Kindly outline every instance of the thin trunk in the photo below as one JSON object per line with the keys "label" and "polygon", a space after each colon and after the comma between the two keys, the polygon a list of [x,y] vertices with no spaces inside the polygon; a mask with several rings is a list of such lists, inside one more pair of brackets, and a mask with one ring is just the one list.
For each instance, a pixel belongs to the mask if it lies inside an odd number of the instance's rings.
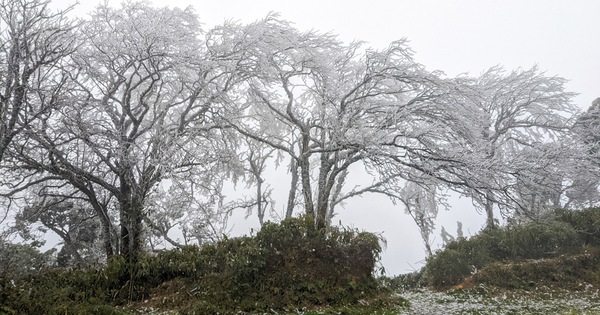
{"label": "thin trunk", "polygon": [[486,228],[488,229],[492,229],[496,228],[493,209],[494,209],[494,204],[493,197],[492,193],[488,191],[486,194],[486,201],[485,208],[487,220],[486,221]]}
{"label": "thin trunk", "polygon": [[315,218],[315,210],[313,202],[312,194],[312,190],[310,180],[310,176],[309,145],[309,135],[303,133],[302,138],[301,151],[300,166],[302,190],[305,202],[306,214],[311,217]]}
{"label": "thin trunk", "polygon": [[112,239],[112,235],[110,227],[110,224],[105,224],[102,220],[102,235],[104,247],[105,252],[107,261],[112,257],[114,256],[114,250],[111,239]]}
{"label": "thin trunk", "polygon": [[292,157],[290,169],[291,173],[291,181],[290,188],[288,196],[288,200],[286,214],[285,218],[287,219],[292,217],[295,205],[295,201],[298,181],[299,178],[298,173],[298,166],[296,160]]}
{"label": "thin trunk", "polygon": [[335,213],[335,207],[338,202],[338,199],[341,193],[341,190],[346,179],[348,172],[349,171],[345,170],[341,172],[334,189],[332,197],[330,199],[329,203],[329,207],[327,215],[327,225],[331,225],[331,222]]}
{"label": "thin trunk", "polygon": [[331,165],[328,160],[329,156],[325,153],[321,153],[321,164],[319,170],[319,180],[317,184],[317,214],[316,221],[317,229],[321,229],[325,227],[327,223],[327,210],[329,207],[329,190],[327,189],[331,167]]}
{"label": "thin trunk", "polygon": [[263,180],[260,176],[256,175],[255,174],[257,181],[256,194],[257,194],[256,198],[257,202],[257,208],[259,223],[262,226],[264,223],[264,219],[265,211],[263,207],[262,192],[262,184]]}
{"label": "thin trunk", "polygon": [[428,240],[426,240],[425,243],[425,247],[427,255],[427,259],[428,259],[433,257],[433,253],[431,247],[431,245],[430,245]]}

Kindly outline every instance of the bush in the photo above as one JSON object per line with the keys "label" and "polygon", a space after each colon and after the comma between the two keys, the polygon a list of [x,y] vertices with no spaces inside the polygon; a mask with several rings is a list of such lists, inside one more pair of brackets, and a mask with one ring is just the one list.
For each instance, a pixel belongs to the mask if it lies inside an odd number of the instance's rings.
{"label": "bush", "polygon": [[531,224],[509,228],[505,229],[498,245],[506,255],[495,256],[495,260],[510,260],[547,258],[574,251],[575,249],[580,248],[582,244],[576,231],[569,225],[562,222],[552,222],[548,224]]}
{"label": "bush", "polygon": [[405,274],[401,274],[393,277],[380,277],[379,280],[382,285],[392,291],[417,289],[425,287],[427,285],[426,280],[424,274],[424,269]]}
{"label": "bush", "polygon": [[264,311],[269,309],[298,308],[317,305],[340,305],[354,303],[377,292],[378,284],[373,275],[381,249],[378,238],[374,234],[332,228],[321,231],[315,231],[311,220],[305,218],[284,220],[281,224],[266,223],[254,238],[239,238],[225,240],[214,245],[203,248],[200,252],[210,259],[203,268],[209,272],[201,276],[199,285],[204,289],[196,295],[202,300],[188,311],[199,313],[206,312],[215,305],[231,305],[230,311],[236,310],[247,311]]}
{"label": "bush", "polygon": [[582,243],[578,234],[571,225],[561,222],[553,222],[545,224],[535,223],[485,231],[480,234],[469,239],[462,239],[449,243],[444,250],[439,252],[426,263],[425,271],[429,284],[435,287],[442,287],[455,285],[476,271],[491,263],[498,262],[518,261],[524,259],[538,259],[551,257],[566,253],[570,253],[581,247]]}
{"label": "bush", "polygon": [[542,284],[550,286],[553,285],[558,285],[564,288],[570,287],[570,289],[582,289],[586,287],[580,284],[586,282],[594,285],[598,285],[600,280],[599,276],[600,258],[596,250],[590,252],[586,252],[574,255],[563,256],[547,259],[526,260],[521,262],[507,263],[496,262],[485,266],[473,277],[476,282],[490,284],[498,287],[510,289],[528,289]]}
{"label": "bush", "polygon": [[556,210],[556,220],[569,224],[576,232],[581,240],[587,245],[591,245],[600,246],[600,208],[588,208],[580,210],[566,210],[562,209]]}
{"label": "bush", "polygon": [[113,306],[107,305],[107,296],[102,285],[95,286],[100,283],[96,277],[98,272],[94,270],[80,270],[48,269],[37,274],[19,278],[0,277],[0,309],[8,314],[123,314],[115,310]]}
{"label": "bush", "polygon": [[373,274],[381,251],[378,237],[369,233],[333,228],[320,231],[315,231],[311,220],[302,218],[285,220],[280,224],[267,223],[255,237],[244,237],[225,239],[214,244],[207,244],[201,248],[193,247],[164,251],[155,255],[142,255],[135,264],[127,263],[123,257],[115,256],[102,268],[49,269],[34,275],[18,278],[0,277],[0,314],[119,314],[112,305],[123,304],[128,302],[150,299],[154,296],[162,296],[155,306],[176,307],[184,314],[236,313],[289,308],[300,308],[321,305],[337,305],[356,304],[358,300],[374,296],[380,291]]}

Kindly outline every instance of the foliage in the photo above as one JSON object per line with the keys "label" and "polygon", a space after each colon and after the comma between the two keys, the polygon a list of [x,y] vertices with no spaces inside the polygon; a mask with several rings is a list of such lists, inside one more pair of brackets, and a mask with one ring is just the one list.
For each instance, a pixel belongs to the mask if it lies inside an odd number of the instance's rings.
{"label": "foliage", "polygon": [[102,272],[92,269],[85,270],[81,269],[48,269],[39,273],[19,278],[15,278],[5,275],[0,279],[0,304],[8,313],[23,314],[119,314],[110,306],[106,305],[109,298],[108,293],[105,289],[110,280],[101,276]]}
{"label": "foliage", "polygon": [[0,242],[0,276],[7,275],[16,276],[20,276],[35,273],[52,264],[54,250],[50,250],[46,252],[40,252],[36,244],[14,244],[6,242]]}
{"label": "foliage", "polygon": [[280,224],[266,223],[254,238],[229,239],[202,249],[200,254],[205,253],[212,259],[205,262],[207,273],[203,274],[198,286],[203,291],[196,294],[201,300],[191,307],[190,312],[203,313],[214,310],[205,308],[217,305],[229,305],[244,311],[274,309],[312,305],[339,305],[356,303],[359,299],[368,297],[378,290],[378,284],[372,275],[381,250],[378,239],[374,234],[334,229],[315,231],[311,219],[287,219]]}
{"label": "foliage", "polygon": [[40,197],[38,201],[29,206],[24,207],[15,217],[15,228],[21,237],[26,240],[33,239],[38,235],[32,231],[32,227],[38,225],[37,230],[43,232],[50,230],[62,239],[62,247],[57,256],[57,262],[58,266],[80,265],[90,265],[101,260],[102,256],[100,252],[99,236],[100,222],[94,215],[93,211],[84,203],[77,203],[51,198]]}
{"label": "foliage", "polygon": [[383,286],[393,291],[406,290],[417,289],[425,287],[427,284],[427,280],[424,274],[424,270],[423,268],[420,270],[405,274],[400,274],[393,277],[380,277],[379,280]]}
{"label": "foliage", "polygon": [[589,245],[595,245],[600,246],[600,208],[587,208],[579,210],[571,210],[559,209],[555,211],[556,220],[568,223],[576,232],[583,243]]}
{"label": "foliage", "polygon": [[104,268],[48,269],[36,275],[17,278],[6,276],[1,279],[0,303],[5,309],[24,314],[40,314],[85,313],[97,309],[98,315],[117,311],[108,306],[150,299],[156,295],[164,297],[157,306],[182,308],[183,314],[232,313],[240,311],[266,311],[270,309],[299,309],[306,307],[329,305],[333,306],[354,305],[360,300],[371,299],[382,301],[377,294],[384,294],[373,275],[381,250],[378,237],[370,233],[339,229],[315,230],[311,219],[306,218],[298,219],[287,219],[280,224],[268,223],[253,237],[243,237],[227,239],[198,248],[194,246],[160,252],[156,255],[143,255],[134,265],[121,256],[114,256]]}
{"label": "foliage", "polygon": [[463,92],[458,94],[462,101],[471,105],[469,115],[478,131],[473,133],[471,141],[478,143],[477,149],[481,159],[473,167],[487,170],[478,175],[473,173],[470,181],[480,181],[479,188],[466,193],[471,196],[478,207],[485,208],[488,228],[495,225],[493,208],[497,207],[505,211],[517,209],[527,212],[557,201],[556,195],[560,199],[562,177],[568,169],[576,150],[555,139],[568,139],[572,122],[570,118],[576,114],[579,109],[569,100],[575,95],[564,90],[565,78],[547,76],[535,66],[530,69],[519,69],[509,72],[496,65],[475,79],[463,78],[456,87]]}
{"label": "foliage", "polygon": [[445,249],[437,253],[432,259],[428,260],[425,268],[429,284],[435,287],[451,286],[458,283],[488,264],[495,262],[514,261],[525,259],[538,259],[551,257],[572,252],[582,245],[581,241],[573,227],[563,222],[551,222],[549,223],[533,223],[497,229],[489,229],[469,239],[462,238],[447,245]]}
{"label": "foliage", "polygon": [[583,282],[587,284],[600,285],[600,272],[598,272],[600,265],[600,257],[597,249],[585,252],[575,255],[560,256],[555,258],[545,259],[525,260],[520,262],[508,263],[494,262],[485,266],[474,275],[474,281],[478,283],[490,284],[499,287],[511,289],[531,289],[543,285],[549,285],[560,286],[564,288],[580,289]]}

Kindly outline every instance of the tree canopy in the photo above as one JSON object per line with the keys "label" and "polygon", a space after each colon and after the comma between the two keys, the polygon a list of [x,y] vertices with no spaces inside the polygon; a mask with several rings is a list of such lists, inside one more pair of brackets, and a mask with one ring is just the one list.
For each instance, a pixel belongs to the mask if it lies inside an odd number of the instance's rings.
{"label": "tree canopy", "polygon": [[[564,90],[565,79],[547,75],[536,68],[508,71],[496,66],[476,77],[464,76],[449,78],[416,62],[406,40],[401,39],[378,51],[360,42],[344,43],[331,34],[299,30],[275,14],[247,25],[228,21],[205,32],[192,8],[155,8],[144,2],[124,2],[119,9],[100,4],[86,20],[68,20],[65,12],[52,13],[43,0],[3,1],[0,7],[2,21],[7,27],[0,37],[0,92],[1,114],[0,151],[3,202],[22,214],[23,222],[37,221],[58,233],[73,252],[83,249],[72,243],[77,222],[95,221],[106,258],[118,253],[134,260],[155,236],[176,246],[219,239],[227,213],[236,208],[256,209],[261,225],[273,202],[271,185],[282,185],[265,181],[269,165],[284,165],[288,188],[286,218],[299,211],[313,218],[316,230],[329,226],[337,206],[366,193],[380,193],[404,204],[427,233],[432,227],[430,214],[437,213],[437,191],[453,190],[470,197],[487,212],[489,227],[494,226],[494,206],[506,212],[527,210],[529,204],[559,204],[568,183],[574,183],[576,164],[598,149],[585,150],[591,141],[579,141],[573,132],[578,110],[571,101],[574,94]],[[256,190],[252,198],[227,201],[223,186],[241,181]],[[358,171],[368,175],[371,181],[357,186],[349,178]],[[183,242],[171,238],[172,228],[183,231]],[[80,262],[85,258],[79,253],[72,256]],[[580,118],[580,124],[588,124],[591,118]]]}

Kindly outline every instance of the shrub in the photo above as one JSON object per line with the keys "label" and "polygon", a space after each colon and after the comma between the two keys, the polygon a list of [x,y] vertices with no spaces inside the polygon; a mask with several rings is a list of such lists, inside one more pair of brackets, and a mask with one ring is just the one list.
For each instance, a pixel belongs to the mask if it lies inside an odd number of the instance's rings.
{"label": "shrub", "polygon": [[504,229],[500,241],[497,245],[503,255],[493,255],[494,260],[510,260],[547,258],[571,252],[582,245],[578,235],[570,225],[560,222],[551,222],[540,224],[529,224],[521,226],[512,227]]}
{"label": "shrub", "polygon": [[560,209],[556,210],[556,220],[569,224],[576,232],[584,243],[583,244],[600,246],[600,208],[587,208],[580,210],[570,210]]}
{"label": "shrub", "polygon": [[468,254],[452,249],[447,249],[436,254],[436,256],[427,263],[426,268],[430,286],[441,287],[453,285],[461,281],[472,272],[473,265],[470,260]]}
{"label": "shrub", "polygon": [[394,291],[401,290],[405,290],[416,289],[424,287],[427,285],[426,280],[424,274],[424,269],[405,274],[401,274],[393,277],[380,277],[379,280],[382,284],[384,286],[390,290]]}
{"label": "shrub", "polygon": [[96,287],[96,277],[97,271],[79,270],[50,269],[42,271],[38,274],[20,278],[14,278],[4,277],[0,278],[0,309],[8,314],[122,314],[106,303],[106,295],[102,287]]}
{"label": "shrub", "polygon": [[480,234],[469,239],[462,239],[449,243],[444,250],[437,253],[433,258],[429,259],[425,267],[425,273],[429,284],[435,287],[442,287],[455,285],[476,271],[489,264],[496,262],[518,261],[524,259],[535,259],[546,258],[572,252],[581,247],[581,242],[577,233],[572,226],[563,222],[535,223],[485,231]]}
{"label": "shrub", "polygon": [[227,238],[214,244],[164,251],[155,255],[142,255],[135,264],[128,263],[123,257],[115,256],[102,268],[49,269],[34,275],[18,278],[0,277],[0,313],[33,314],[119,314],[111,305],[122,304],[131,301],[150,299],[155,295],[163,297],[156,306],[177,307],[184,314],[237,313],[289,308],[299,308],[320,305],[338,305],[355,304],[358,300],[372,296],[381,291],[373,275],[381,250],[378,237],[369,233],[333,228],[320,231],[314,230],[311,219],[301,218],[286,220],[279,224],[268,223],[253,237]]}
{"label": "shrub", "polygon": [[541,284],[548,285],[559,285],[564,288],[569,286],[573,289],[579,289],[586,288],[580,284],[586,282],[596,285],[600,282],[598,270],[600,266],[600,261],[597,251],[593,251],[573,255],[563,256],[547,259],[525,260],[520,262],[504,263],[496,262],[485,266],[474,276],[474,280],[479,283],[491,284],[497,287],[512,289],[527,289]]}
{"label": "shrub", "polygon": [[254,238],[244,238],[228,239],[211,246],[204,247],[200,253],[209,258],[204,267],[205,272],[198,283],[204,289],[196,294],[202,300],[187,311],[199,313],[206,312],[216,305],[232,305],[231,311],[235,310],[248,311],[264,311],[270,308],[279,309],[288,307],[297,308],[314,305],[340,305],[354,303],[377,292],[378,286],[373,274],[381,249],[378,238],[374,234],[334,228],[315,232],[311,220],[306,218],[284,220],[281,224],[266,223]]}

